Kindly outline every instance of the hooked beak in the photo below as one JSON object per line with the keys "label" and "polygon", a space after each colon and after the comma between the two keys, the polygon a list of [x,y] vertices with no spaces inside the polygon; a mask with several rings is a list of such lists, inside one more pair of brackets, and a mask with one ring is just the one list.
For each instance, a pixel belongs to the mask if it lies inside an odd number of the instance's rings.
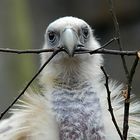
{"label": "hooked beak", "polygon": [[70,57],[73,57],[74,56],[74,52],[78,44],[78,36],[75,30],[71,28],[65,28],[62,34],[62,44],[64,48]]}

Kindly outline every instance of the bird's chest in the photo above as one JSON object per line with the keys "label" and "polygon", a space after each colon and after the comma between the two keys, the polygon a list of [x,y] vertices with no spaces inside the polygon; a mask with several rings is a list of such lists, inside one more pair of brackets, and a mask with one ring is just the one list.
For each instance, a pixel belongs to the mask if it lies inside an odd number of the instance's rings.
{"label": "bird's chest", "polygon": [[104,129],[102,121],[100,102],[95,92],[90,88],[76,90],[60,89],[55,90],[52,95],[53,95],[52,100],[53,98],[52,104],[53,102],[53,109],[56,115],[56,120],[57,120],[60,132],[60,140],[104,140]]}

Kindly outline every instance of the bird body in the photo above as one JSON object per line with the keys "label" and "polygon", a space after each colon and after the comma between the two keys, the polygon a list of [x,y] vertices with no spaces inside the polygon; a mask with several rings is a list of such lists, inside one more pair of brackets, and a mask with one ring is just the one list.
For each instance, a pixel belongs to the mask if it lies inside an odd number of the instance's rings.
{"label": "bird body", "polygon": [[[37,93],[31,89],[26,92],[24,99],[20,101],[22,103],[16,104],[17,108],[12,111],[13,115],[0,123],[0,139],[7,140],[113,140],[118,140],[119,136],[111,119],[111,116],[108,110],[108,106],[106,90],[104,85],[105,81],[103,73],[100,68],[103,63],[103,57],[99,54],[92,55],[88,54],[74,54],[75,49],[82,47],[89,49],[96,49],[100,48],[100,45],[94,37],[90,26],[84,21],[80,19],[72,17],[64,17],[55,21],[49,25],[46,31],[45,38],[44,48],[65,47],[66,52],[59,52],[43,70],[40,77],[40,84],[43,86],[42,93]],[[111,92],[111,101],[115,116],[121,131],[122,131],[123,119],[123,110],[124,106],[123,103],[124,99],[121,93],[124,85],[119,85],[115,82],[111,81],[109,83],[109,88]],[[133,101],[130,106],[129,129],[129,138],[134,137],[140,140],[140,102]],[[51,53],[43,53],[41,57],[42,65],[48,59]]]}

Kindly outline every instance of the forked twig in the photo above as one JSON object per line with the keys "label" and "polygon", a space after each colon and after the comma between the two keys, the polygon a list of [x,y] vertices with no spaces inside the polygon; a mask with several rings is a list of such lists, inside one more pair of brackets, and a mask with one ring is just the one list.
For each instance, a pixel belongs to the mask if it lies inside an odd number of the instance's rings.
{"label": "forked twig", "polygon": [[[119,55],[125,55],[130,56],[134,55],[136,56],[138,52],[137,50],[135,51],[123,51],[117,50],[105,49],[105,47],[106,47],[114,41],[116,41],[119,39],[117,38],[113,37],[115,38],[113,38],[108,41],[103,45],[99,48],[94,50],[90,50],[81,48],[82,49],[77,49],[75,52],[75,54],[83,54],[87,53],[94,54],[99,54],[97,53],[104,54]],[[0,52],[3,53],[21,54],[37,54],[49,52],[54,52],[55,48],[49,49],[32,49],[22,50],[14,49],[4,48],[0,48]],[[65,51],[64,48],[61,48],[62,51]]]}
{"label": "forked twig", "polygon": [[0,121],[2,118],[9,110],[17,101],[25,92],[27,89],[31,84],[37,77],[45,67],[52,59],[58,52],[62,51],[62,49],[61,48],[57,48],[59,49],[54,50],[52,54],[48,59],[40,68],[37,72],[28,83],[22,91],[11,104],[7,107],[5,111],[1,113],[0,117]]}
{"label": "forked twig", "polygon": [[[44,49],[28,50],[22,50],[12,49],[8,49],[0,48],[0,52],[10,53],[23,54],[38,54],[48,52],[53,52],[53,54],[51,56],[46,62],[38,71],[34,76],[28,83],[24,89],[22,91],[16,98],[8,107],[5,111],[1,113],[0,118],[1,119],[16,102],[25,92],[30,85],[36,78],[44,68],[55,55],[60,51],[66,51],[62,48],[58,48],[57,50],[53,48],[54,49]],[[102,47],[95,50],[88,50],[84,49],[76,50],[77,55],[79,52],[79,54],[88,53],[92,54],[99,53],[109,54],[120,55],[120,54],[127,55],[137,55],[138,51],[123,51],[113,50],[103,49],[111,43],[116,40],[118,40],[118,38],[113,38],[111,39],[102,46]]]}
{"label": "forked twig", "polygon": [[[118,55],[123,55],[132,56],[136,56],[138,52],[137,50],[133,51],[123,51],[117,50],[107,49],[103,49],[105,48],[104,45],[102,47],[95,50],[81,49],[83,48],[75,50],[75,54],[83,54],[88,53],[92,55],[93,54],[103,54]],[[48,52],[52,52],[56,49],[44,49],[28,50],[24,50],[10,49],[6,49],[2,48],[1,47],[0,52],[8,53],[21,54],[38,54]],[[64,50],[62,49],[62,51],[66,51]]]}
{"label": "forked twig", "polygon": [[123,136],[119,128],[116,120],[114,115],[111,101],[111,95],[110,97],[111,92],[109,88],[109,81],[108,83],[109,77],[106,72],[103,66],[101,66],[101,70],[103,71],[105,78],[105,84],[104,84],[106,88],[107,94],[108,108],[109,111],[112,118],[112,120],[117,131],[121,139],[121,140],[125,140],[123,138]]}
{"label": "forked twig", "polygon": [[[130,102],[129,104],[130,96],[131,88],[133,75],[134,75],[133,71],[134,69],[134,72],[138,62],[138,58],[137,54],[136,57],[135,62],[134,62],[130,72],[130,74],[127,67],[125,58],[123,54],[122,53],[121,57],[123,65],[124,70],[126,75],[128,87],[128,91],[127,95],[128,93],[126,100],[125,98],[124,109],[124,115],[123,130],[123,136],[124,140],[127,140],[128,130],[129,128],[128,124],[129,114],[129,110]],[[116,14],[114,9],[113,2],[112,0],[108,0],[110,9],[110,13],[111,13],[114,24],[115,30],[115,34],[116,34],[115,36],[119,38],[118,40],[118,44],[120,51],[123,51],[122,43],[120,37],[120,33],[119,24],[117,20]]]}
{"label": "forked twig", "polygon": [[[20,50],[16,49],[4,48],[0,48],[0,52],[5,53],[20,54],[38,54],[48,52],[52,52],[56,49],[55,48],[49,49],[34,49]],[[104,48],[114,41],[118,39],[119,38],[113,38],[111,39],[105,43],[102,47],[96,50],[97,51],[100,49]],[[91,51],[89,50],[80,50],[82,51],[86,52],[84,51]],[[78,52],[80,51],[78,50],[77,50]],[[89,53],[91,52],[87,52]]]}
{"label": "forked twig", "polygon": [[129,128],[128,123],[129,118],[129,114],[130,100],[130,95],[132,87],[132,82],[136,68],[138,64],[139,60],[139,59],[138,55],[137,55],[131,69],[128,81],[127,95],[125,100],[124,109],[124,117],[123,130],[123,134],[124,140],[127,140],[128,128]]}
{"label": "forked twig", "polygon": [[[29,54],[33,53],[34,54],[38,54],[48,52],[53,52],[53,53],[43,66],[42,66],[34,76],[28,83],[24,89],[22,91],[16,98],[8,107],[5,111],[1,113],[0,118],[1,119],[16,102],[25,92],[30,85],[36,78],[44,68],[55,55],[60,51],[66,51],[62,48],[54,49],[56,48],[50,49],[44,49],[28,50],[22,50],[12,49],[8,49],[0,48],[0,52],[10,53],[21,54]],[[121,55],[121,54],[130,56],[132,55],[136,55],[137,57],[138,51],[123,51],[115,50],[103,49],[111,43],[116,40],[118,40],[118,38],[113,38],[111,39],[102,46],[102,47],[95,50],[78,49],[75,53],[77,54],[81,54],[90,53],[91,55],[94,54],[99,53],[108,54],[117,55]]]}

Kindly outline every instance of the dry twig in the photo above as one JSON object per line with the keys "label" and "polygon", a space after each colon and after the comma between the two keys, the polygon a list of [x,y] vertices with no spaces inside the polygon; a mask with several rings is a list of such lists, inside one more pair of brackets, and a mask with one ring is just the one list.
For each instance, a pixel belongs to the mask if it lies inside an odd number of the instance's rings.
{"label": "dry twig", "polygon": [[[105,49],[105,47],[106,47],[113,42],[118,40],[118,38],[114,38],[116,37],[113,38],[108,41],[103,45],[99,48],[95,50],[91,50],[80,48],[82,49],[77,49],[75,52],[75,54],[83,54],[87,53],[94,54],[99,54],[97,53],[104,54],[119,55],[135,56],[137,56],[139,51],[135,50],[136,51],[123,51],[117,50]],[[4,48],[0,48],[0,52],[3,53],[21,54],[37,54],[50,52],[54,52],[55,48],[49,49],[34,49],[22,50],[14,49]],[[61,48],[61,51],[65,51],[65,49],[63,48]]]}
{"label": "dry twig", "polygon": [[[129,99],[130,101],[130,95],[132,82],[133,76],[135,72],[136,67],[138,63],[138,53],[139,55],[138,51],[136,55],[135,53],[136,57],[135,62],[134,62],[132,67],[130,73],[129,73],[126,62],[124,55],[125,54],[121,54],[121,57],[123,65],[127,80],[128,90],[128,94],[126,100],[125,98],[124,109],[124,115],[123,130],[123,136],[124,140],[127,140],[128,131],[129,125],[128,126],[129,112],[129,108],[130,104]],[[108,0],[110,13],[111,13],[114,24],[115,30],[115,37],[119,38],[118,39],[117,42],[118,40],[118,44],[120,51],[124,52],[123,51],[123,49],[120,35],[120,31],[119,24],[117,20],[116,14],[114,9],[113,2],[112,0]]]}
{"label": "dry twig", "polygon": [[112,120],[117,131],[121,139],[121,140],[125,140],[123,138],[123,136],[119,128],[116,120],[114,115],[112,106],[111,101],[111,97],[110,96],[111,92],[109,88],[109,82],[108,84],[109,77],[106,72],[103,66],[101,66],[101,70],[103,71],[105,78],[105,85],[107,93],[108,107],[110,109],[108,109],[112,118]]}
{"label": "dry twig", "polygon": [[[66,51],[62,48],[54,49],[42,49],[30,50],[32,49],[28,50],[22,50],[12,49],[8,49],[0,48],[0,52],[8,53],[23,54],[37,54],[49,52],[53,52],[53,54],[51,56],[46,62],[38,71],[34,76],[28,83],[24,89],[22,91],[16,98],[8,107],[9,108],[6,108],[4,112],[1,113],[0,118],[1,120],[2,118],[16,102],[25,92],[27,89],[40,73],[44,68],[57,53],[61,51]],[[102,46],[101,48],[94,50],[79,49],[74,53],[78,54],[82,54],[89,53],[92,55],[93,54],[100,53],[107,54],[118,55],[122,55],[120,54],[131,56],[136,55],[137,57],[138,51],[123,51],[115,50],[103,49],[107,46],[114,41],[115,41],[119,38],[113,38],[111,39]]]}
{"label": "dry twig", "polygon": [[132,87],[132,83],[133,77],[135,73],[136,68],[138,64],[139,59],[138,55],[137,55],[131,69],[128,81],[127,95],[125,99],[124,110],[124,117],[123,130],[123,134],[124,140],[127,140],[127,135],[129,127],[128,123],[129,115],[130,100],[130,95]]}
{"label": "dry twig", "polygon": [[52,54],[49,58],[40,68],[37,72],[28,83],[22,91],[16,98],[8,107],[8,109],[7,107],[5,111],[1,113],[0,117],[0,121],[2,118],[9,110],[17,101],[25,92],[31,84],[41,72],[45,67],[52,59],[58,52],[63,51],[61,50],[63,49],[59,48],[55,50],[54,50]]}
{"label": "dry twig", "polygon": [[0,48],[0,52],[10,53],[19,54],[38,54],[46,52],[52,52],[55,50],[53,49],[36,49],[22,50],[14,49],[4,48]]}

